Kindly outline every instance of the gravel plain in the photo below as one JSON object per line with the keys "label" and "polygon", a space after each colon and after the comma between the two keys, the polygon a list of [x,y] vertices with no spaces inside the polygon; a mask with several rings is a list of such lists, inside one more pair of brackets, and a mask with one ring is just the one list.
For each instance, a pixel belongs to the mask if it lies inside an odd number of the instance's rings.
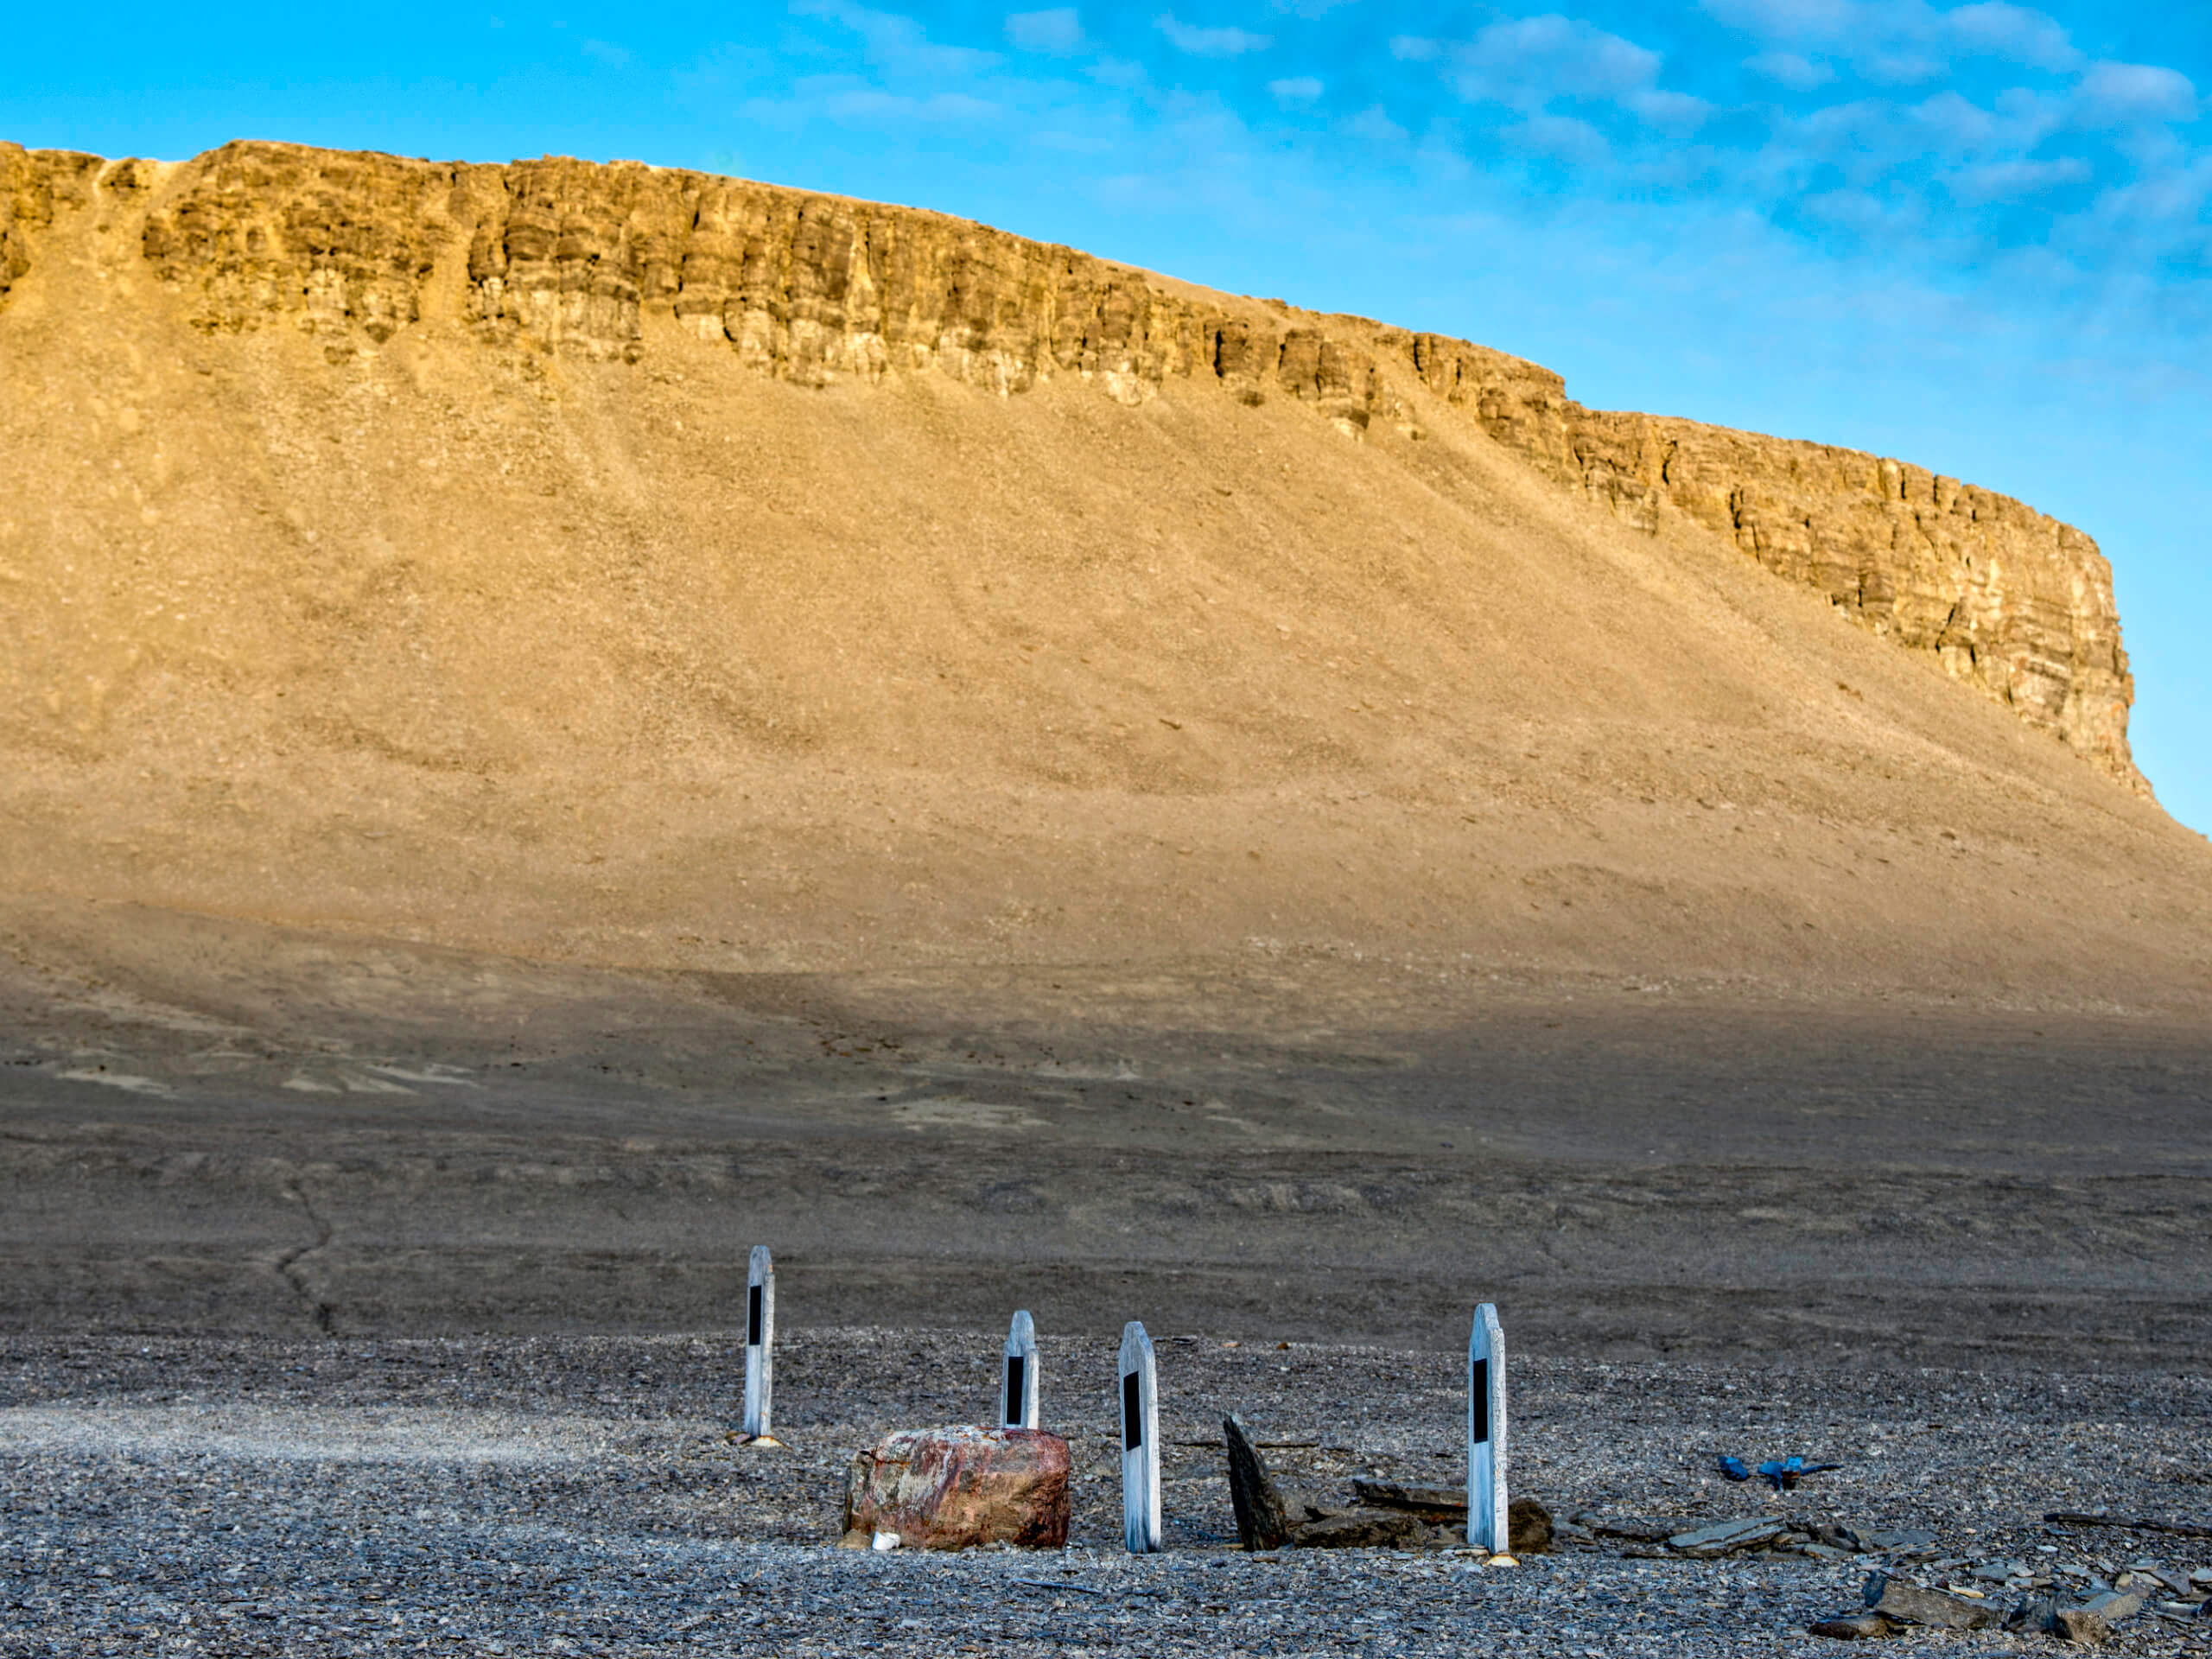
{"label": "gravel plain", "polygon": [[[1767,1513],[1874,1531],[1929,1531],[1924,1545],[1828,1559],[1769,1552],[1700,1561],[1598,1536],[1502,1568],[1454,1553],[1238,1551],[1218,1444],[1221,1413],[1242,1411],[1283,1482],[1340,1499],[1357,1474],[1433,1485],[1461,1478],[1459,1356],[1159,1332],[1168,1551],[1140,1560],[1119,1550],[1111,1338],[1041,1338],[1045,1419],[1073,1445],[1078,1477],[1071,1546],[1063,1553],[862,1554],[834,1548],[846,1459],[890,1427],[975,1420],[989,1410],[998,1334],[799,1329],[779,1344],[777,1448],[740,1446],[731,1434],[742,1355],[732,1336],[423,1340],[0,1339],[0,1654],[1095,1652],[1670,1654],[1833,1654],[1809,1624],[1856,1607],[1870,1570],[1981,1590],[2008,1610],[2025,1592],[1972,1576],[1974,1567],[2012,1560],[2062,1587],[2101,1582],[2153,1591],[2106,1651],[2171,1654],[2212,1649],[2212,1624],[2141,1574],[2212,1567],[2212,1541],[2044,1523],[2057,1508],[2202,1521],[2212,1506],[2212,1382],[2186,1376],[1514,1359],[1513,1484],[1567,1517],[1678,1516],[1688,1526]],[[1721,1478],[1714,1458],[1790,1453],[1842,1465],[1783,1495]],[[1886,1644],[1899,1654],[2061,1652],[2050,1637],[1912,1632]]]}

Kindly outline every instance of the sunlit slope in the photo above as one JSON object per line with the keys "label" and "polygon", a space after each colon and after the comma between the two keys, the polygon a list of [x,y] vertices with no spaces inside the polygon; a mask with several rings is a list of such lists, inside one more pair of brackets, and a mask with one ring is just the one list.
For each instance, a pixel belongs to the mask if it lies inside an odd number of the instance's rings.
{"label": "sunlit slope", "polygon": [[8,887],[601,962],[742,969],[1329,950],[1435,967],[1749,978],[1790,985],[2161,1000],[2212,989],[2212,855],[2051,721],[2038,725],[1680,512],[1642,528],[1411,374],[1357,408],[1255,383],[1249,397],[1185,373],[1006,376],[887,354],[868,372],[772,373],[675,305],[634,295],[620,350],[493,326],[480,248],[449,200],[406,273],[413,300],[211,314],[209,283],[165,279],[155,231],[194,175],[144,168],[48,213],[0,307],[0,861]]}

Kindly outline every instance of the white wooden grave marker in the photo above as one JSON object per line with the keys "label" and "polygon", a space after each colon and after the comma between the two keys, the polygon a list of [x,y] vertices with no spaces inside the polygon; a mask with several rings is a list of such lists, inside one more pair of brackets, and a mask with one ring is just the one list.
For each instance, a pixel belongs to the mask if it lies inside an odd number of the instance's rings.
{"label": "white wooden grave marker", "polygon": [[1468,1542],[1503,1554],[1509,1548],[1507,1414],[1504,1344],[1495,1305],[1484,1303],[1477,1308],[1468,1350]]}
{"label": "white wooden grave marker", "polygon": [[745,1399],[742,1433],[751,1439],[767,1439],[771,1433],[772,1354],[774,1327],[774,1274],[771,1252],[765,1245],[755,1245],[751,1251],[749,1262],[747,1325]]}
{"label": "white wooden grave marker", "polygon": [[1004,1351],[998,1420],[1005,1427],[1034,1429],[1039,1427],[1039,1391],[1036,1351],[1032,1317],[1026,1310],[1015,1313]]}
{"label": "white wooden grave marker", "polygon": [[1125,1544],[1131,1553],[1154,1553],[1160,1550],[1162,1533],[1155,1366],[1153,1344],[1141,1321],[1126,1324],[1120,1351]]}

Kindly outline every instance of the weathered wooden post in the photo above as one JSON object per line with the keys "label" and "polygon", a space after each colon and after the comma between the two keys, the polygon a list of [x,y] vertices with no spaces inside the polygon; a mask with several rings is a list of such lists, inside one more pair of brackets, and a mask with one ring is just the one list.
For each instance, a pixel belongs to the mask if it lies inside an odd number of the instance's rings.
{"label": "weathered wooden post", "polygon": [[1030,1429],[1039,1427],[1039,1387],[1033,1318],[1026,1310],[1015,1313],[1004,1351],[999,1409],[999,1423],[1006,1427]]}
{"label": "weathered wooden post", "polygon": [[1162,1533],[1155,1367],[1154,1346],[1141,1321],[1126,1324],[1120,1351],[1125,1544],[1131,1553],[1154,1553],[1160,1550]]}
{"label": "weathered wooden post", "polygon": [[746,1349],[746,1381],[742,1433],[749,1439],[767,1439],[771,1433],[772,1361],[774,1326],[774,1273],[771,1252],[764,1244],[753,1247],[749,1260]]}
{"label": "weathered wooden post", "polygon": [[1493,1554],[1505,1553],[1510,1546],[1505,1349],[1495,1305],[1484,1303],[1477,1307],[1468,1354],[1467,1541],[1471,1544],[1488,1548]]}

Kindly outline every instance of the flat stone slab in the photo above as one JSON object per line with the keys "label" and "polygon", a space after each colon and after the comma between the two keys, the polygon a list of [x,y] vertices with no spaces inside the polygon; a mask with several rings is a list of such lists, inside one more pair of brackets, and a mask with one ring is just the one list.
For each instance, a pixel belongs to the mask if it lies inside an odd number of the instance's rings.
{"label": "flat stone slab", "polygon": [[1467,1512],[1467,1495],[1465,1488],[1414,1485],[1368,1478],[1356,1478],[1351,1483],[1358,1503],[1372,1507],[1407,1510],[1440,1521],[1454,1519],[1463,1521]]}
{"label": "flat stone slab", "polygon": [[1760,1547],[1780,1536],[1787,1529],[1786,1523],[1775,1516],[1743,1517],[1672,1535],[1665,1541],[1669,1548],[1678,1553],[1695,1556],[1717,1556]]}
{"label": "flat stone slab", "polygon": [[1398,1510],[1355,1509],[1307,1522],[1294,1529],[1290,1541],[1298,1548],[1420,1548],[1427,1542],[1427,1529],[1418,1516]]}
{"label": "flat stone slab", "polygon": [[1684,1517],[1609,1515],[1593,1515],[1585,1510],[1574,1519],[1595,1537],[1644,1544],[1660,1544],[1683,1530]]}
{"label": "flat stone slab", "polygon": [[1817,1622],[1809,1626],[1809,1634],[1838,1640],[1864,1640],[1885,1638],[1896,1633],[1898,1627],[1880,1614],[1870,1613],[1842,1616]]}
{"label": "flat stone slab", "polygon": [[1937,1543],[1937,1535],[1929,1529],[1894,1529],[1868,1533],[1863,1535],[1863,1544],[1866,1549],[1876,1552],[1917,1554],[1934,1551]]}
{"label": "flat stone slab", "polygon": [[1998,1611],[1988,1604],[1910,1585],[1881,1572],[1869,1575],[1862,1595],[1867,1608],[1899,1624],[1936,1629],[1968,1630],[1991,1627],[1999,1622]]}

